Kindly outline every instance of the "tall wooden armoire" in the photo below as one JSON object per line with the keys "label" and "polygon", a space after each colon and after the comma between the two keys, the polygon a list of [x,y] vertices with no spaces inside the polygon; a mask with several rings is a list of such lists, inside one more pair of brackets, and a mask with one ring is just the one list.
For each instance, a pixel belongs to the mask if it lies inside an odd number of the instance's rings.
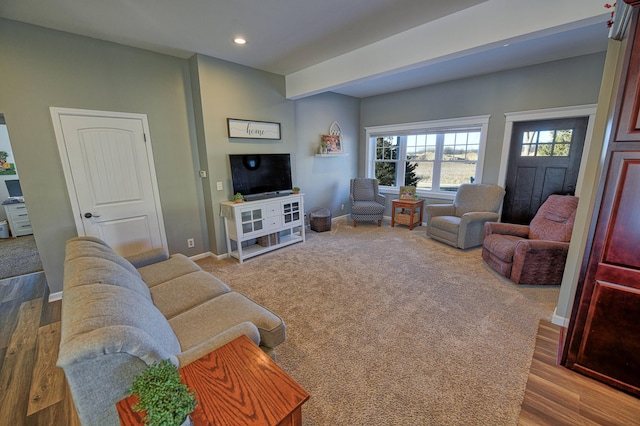
{"label": "tall wooden armoire", "polygon": [[640,395],[640,40],[639,20],[640,0],[627,1],[633,8],[625,61],[616,103],[599,192],[599,209],[592,226],[592,242],[588,259],[581,272],[571,319],[563,352],[562,363],[569,368],[636,395]]}

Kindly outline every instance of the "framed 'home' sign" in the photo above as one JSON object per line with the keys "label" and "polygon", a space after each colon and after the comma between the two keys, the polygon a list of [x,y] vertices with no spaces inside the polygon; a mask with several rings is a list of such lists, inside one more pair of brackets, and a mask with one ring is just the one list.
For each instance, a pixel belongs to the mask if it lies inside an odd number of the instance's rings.
{"label": "framed 'home' sign", "polygon": [[280,127],[280,123],[273,122],[255,121],[227,118],[228,130],[229,138],[239,138],[266,139],[277,140],[281,139]]}

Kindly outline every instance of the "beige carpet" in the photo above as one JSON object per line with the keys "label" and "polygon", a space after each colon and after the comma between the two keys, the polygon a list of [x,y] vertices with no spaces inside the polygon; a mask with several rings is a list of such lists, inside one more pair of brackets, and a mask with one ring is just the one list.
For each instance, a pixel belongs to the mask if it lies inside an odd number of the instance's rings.
{"label": "beige carpet", "polygon": [[523,397],[539,319],[551,319],[560,287],[529,287],[517,286],[496,274],[482,262],[479,248],[461,251],[429,239],[423,226],[410,231],[404,225],[392,229],[386,222],[382,228],[364,223],[355,228],[341,218],[334,222],[332,231],[321,233],[308,231],[306,243],[294,245],[247,261],[241,266],[235,259],[215,260],[211,258],[197,261],[203,268],[214,273],[235,290],[243,293],[277,313],[287,324],[287,341],[277,348],[278,363],[309,392],[311,397],[303,408],[304,426],[347,425],[516,425]]}

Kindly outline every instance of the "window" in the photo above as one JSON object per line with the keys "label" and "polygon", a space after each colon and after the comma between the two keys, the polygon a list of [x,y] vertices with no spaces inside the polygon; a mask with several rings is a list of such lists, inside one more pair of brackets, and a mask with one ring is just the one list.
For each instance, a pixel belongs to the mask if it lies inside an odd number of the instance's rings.
{"label": "window", "polygon": [[418,192],[447,193],[455,192],[462,183],[469,183],[481,179],[481,161],[484,147],[489,116],[460,119],[413,123],[398,125],[369,127],[365,129],[367,134],[367,176],[377,178],[381,187],[394,190],[402,186],[416,186]]}
{"label": "window", "polygon": [[568,157],[573,134],[573,129],[566,129],[562,130],[549,130],[531,131],[523,132],[521,154],[521,156],[536,156],[540,157],[545,156]]}

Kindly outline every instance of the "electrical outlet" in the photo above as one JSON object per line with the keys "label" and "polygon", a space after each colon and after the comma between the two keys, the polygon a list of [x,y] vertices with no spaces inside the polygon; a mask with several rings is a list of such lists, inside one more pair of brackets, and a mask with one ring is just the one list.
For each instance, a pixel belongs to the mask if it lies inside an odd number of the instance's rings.
{"label": "electrical outlet", "polygon": [[344,210],[344,204],[341,205],[341,210]]}
{"label": "electrical outlet", "polygon": [[223,190],[223,184],[222,182],[218,182],[216,183],[217,187],[218,192],[219,191]]}
{"label": "electrical outlet", "polygon": [[189,248],[193,248],[195,245],[194,238],[190,238],[188,239],[187,240],[187,247]]}

